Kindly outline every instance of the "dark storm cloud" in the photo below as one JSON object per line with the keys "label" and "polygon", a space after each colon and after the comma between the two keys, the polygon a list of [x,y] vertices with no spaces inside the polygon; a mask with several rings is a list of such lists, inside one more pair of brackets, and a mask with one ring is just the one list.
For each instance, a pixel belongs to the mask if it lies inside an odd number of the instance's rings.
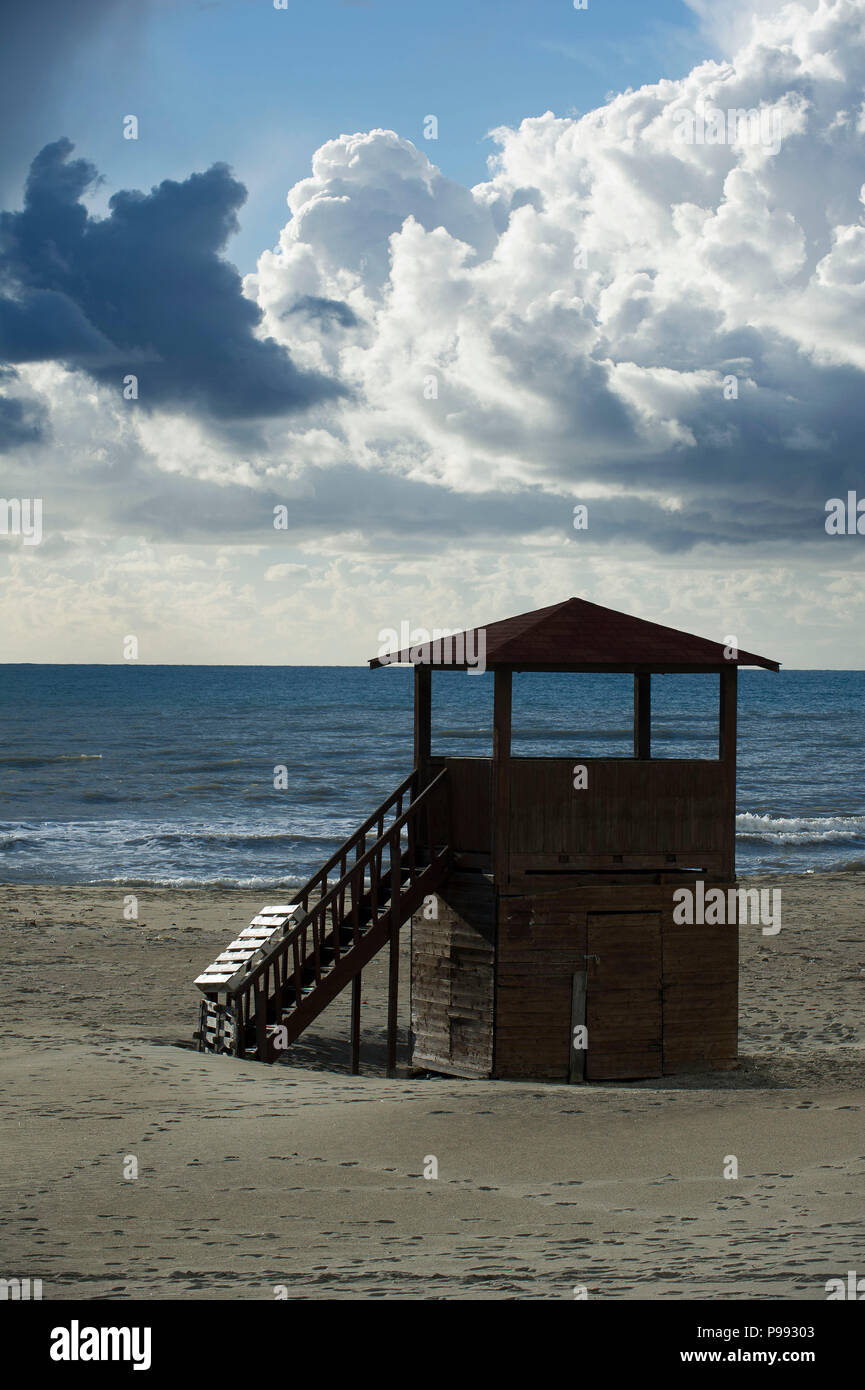
{"label": "dark storm cloud", "polygon": [[284,318],[293,314],[301,313],[318,320],[326,330],[333,321],[342,327],[354,327],[360,322],[351,307],[343,301],[316,296],[308,295],[301,297],[279,317]]}
{"label": "dark storm cloud", "polygon": [[39,442],[43,438],[42,411],[35,403],[26,403],[14,398],[10,399],[0,393],[0,454],[22,445]]}
{"label": "dark storm cloud", "polygon": [[[801,546],[825,543],[823,501],[813,498],[809,508],[795,502],[776,504],[772,510],[773,531],[767,531],[765,512],[759,507],[740,507],[726,498],[722,481],[715,493],[685,502],[675,515],[644,497],[626,496],[589,500],[589,531],[576,532],[573,523],[574,498],[531,488],[512,496],[493,491],[455,496],[450,490],[414,479],[376,472],[347,463],[328,468],[308,468],[297,482],[259,490],[238,484],[221,484],[176,474],[155,476],[131,459],[127,471],[106,465],[98,480],[99,501],[88,501],[88,516],[96,506],[116,532],[141,534],[158,541],[261,543],[287,536],[299,543],[347,530],[367,536],[370,550],[385,548],[387,555],[440,555],[444,547],[517,556],[527,538],[546,536],[562,545],[573,543],[575,555],[588,544],[639,543],[665,555],[685,554],[698,544],[758,546],[764,551],[773,540],[786,545],[793,536]],[[287,507],[286,533],[273,530],[273,508],[279,504]]]}
{"label": "dark storm cloud", "polygon": [[24,399],[6,394],[9,385],[17,379],[18,375],[13,368],[0,366],[0,455],[22,445],[36,443],[44,438],[46,412],[41,403],[31,398]]}
{"label": "dark storm cloud", "polygon": [[21,290],[14,295],[0,297],[0,358],[19,363],[44,360],[97,361],[102,357],[112,359],[116,355],[111,343],[93,327],[79,307],[67,296],[55,290]]}
{"label": "dark storm cloud", "polygon": [[219,253],[237,225],[236,214],[247,194],[225,165],[218,164],[179,183],[168,179],[148,193],[120,191],[110,199],[108,218],[92,219],[80,199],[99,177],[92,163],[71,159],[72,143],[60,140],[44,148],[30,166],[23,211],[0,214],[0,357],[13,362],[55,359],[88,371],[95,379],[120,391],[127,372],[138,376],[140,403],[145,407],[172,406],[225,420],[280,416],[343,393],[340,385],[317,374],[298,371],[284,347],[271,340],[254,337],[262,312],[243,296],[239,274]]}

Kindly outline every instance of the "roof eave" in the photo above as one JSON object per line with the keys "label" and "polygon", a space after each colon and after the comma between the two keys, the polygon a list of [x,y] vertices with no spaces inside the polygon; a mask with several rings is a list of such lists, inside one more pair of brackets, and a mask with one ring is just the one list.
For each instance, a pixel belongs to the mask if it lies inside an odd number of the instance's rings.
{"label": "roof eave", "polygon": [[[510,669],[517,672],[619,673],[680,674],[716,674],[731,668],[737,669],[762,668],[778,673],[781,663],[749,655],[740,660],[727,660],[716,662],[692,663],[663,662],[589,663],[583,662],[550,664],[488,658],[484,661],[482,669]],[[369,660],[370,669],[391,666],[419,666],[441,671],[476,671],[480,663],[443,663],[432,661],[413,661],[399,653],[391,660],[376,658]]]}

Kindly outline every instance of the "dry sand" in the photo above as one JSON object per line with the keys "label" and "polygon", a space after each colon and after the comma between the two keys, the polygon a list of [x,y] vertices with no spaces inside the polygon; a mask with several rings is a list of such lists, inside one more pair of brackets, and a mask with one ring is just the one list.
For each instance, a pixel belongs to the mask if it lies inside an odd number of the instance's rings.
{"label": "dry sand", "polygon": [[[347,1075],[347,1004],[338,999],[277,1067],[204,1056],[193,1050],[198,994],[190,982],[268,897],[243,891],[139,890],[139,921],[124,922],[122,888],[0,887],[4,972],[0,1101],[3,1123],[1,1277],[42,1278],[44,1298],[273,1299],[278,1285],[292,1298],[572,1299],[579,1284],[596,1299],[825,1299],[825,1280],[865,1269],[865,1078],[865,874],[752,880],[783,889],[784,927],[776,938],[742,927],[740,1069],[657,1082],[576,1086],[383,1076],[385,957],[364,972],[364,1075]],[[738,1158],[738,1180],[722,1178],[727,1155]],[[422,1176],[429,1155],[438,1159],[438,1179]],[[138,1161],[138,1179],[123,1177],[130,1156]]]}

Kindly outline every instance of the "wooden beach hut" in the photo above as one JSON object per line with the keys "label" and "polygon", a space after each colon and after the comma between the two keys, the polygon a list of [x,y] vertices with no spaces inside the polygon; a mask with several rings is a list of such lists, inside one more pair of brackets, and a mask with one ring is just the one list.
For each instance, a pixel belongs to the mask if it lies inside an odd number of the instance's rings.
{"label": "wooden beach hut", "polygon": [[[729,1066],[737,1056],[738,932],[736,923],[680,925],[674,914],[675,891],[734,887],[737,667],[779,668],[772,660],[571,597],[552,606],[370,660],[371,668],[407,661],[414,666],[414,770],[289,904],[264,910],[257,920],[260,938],[234,944],[196,981],[203,994],[200,1046],[273,1061],[345,986],[352,986],[352,1069],[359,1068],[361,970],[379,949],[390,947],[388,1069],[395,1068],[399,932],[411,923],[411,1065],[465,1077],[530,1077],[577,1081],[652,1077],[706,1064]],[[511,740],[513,682],[522,672],[623,673],[633,677],[633,757],[514,757]],[[718,752],[715,758],[652,758],[652,678],[667,673],[704,675],[717,690]],[[432,680],[470,669],[480,658],[494,677],[492,756],[455,757],[436,754],[432,736]]]}

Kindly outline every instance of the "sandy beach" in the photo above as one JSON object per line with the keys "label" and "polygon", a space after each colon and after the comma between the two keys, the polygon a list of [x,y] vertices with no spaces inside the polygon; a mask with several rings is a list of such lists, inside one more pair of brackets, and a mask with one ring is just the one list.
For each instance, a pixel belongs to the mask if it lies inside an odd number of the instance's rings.
{"label": "sandy beach", "polygon": [[[42,1279],[44,1299],[254,1299],[293,1298],[572,1299],[578,1285],[595,1299],[825,1299],[824,1281],[865,1265],[861,1217],[865,1174],[865,1019],[865,874],[749,880],[783,890],[784,927],[775,938],[742,928],[740,1067],[735,1071],[618,1085],[549,1085],[384,1075],[385,958],[364,973],[364,1074],[348,1075],[348,1005],[339,999],[274,1068],[196,1053],[197,996],[191,980],[266,899],[240,890],[139,890],[139,921],[124,922],[122,888],[2,887],[0,905],[6,980],[0,1086],[4,1137],[2,1261],[6,1274]],[[730,1154],[739,1161],[736,1181],[722,1176]],[[432,1155],[438,1160],[438,1178],[423,1176]]]}

